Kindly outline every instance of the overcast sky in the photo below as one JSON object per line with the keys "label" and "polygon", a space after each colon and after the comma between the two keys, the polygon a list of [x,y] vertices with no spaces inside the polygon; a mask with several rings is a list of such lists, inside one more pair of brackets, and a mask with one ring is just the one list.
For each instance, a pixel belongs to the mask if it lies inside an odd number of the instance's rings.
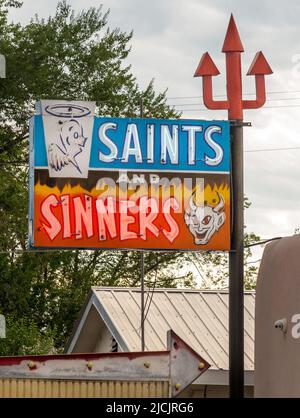
{"label": "overcast sky", "polygon": [[[299,147],[292,150],[245,152],[245,191],[252,203],[252,207],[246,211],[246,222],[248,231],[252,231],[264,238],[294,234],[295,229],[300,226],[300,135],[300,1],[290,0],[288,4],[278,0],[222,0],[105,0],[101,2],[94,0],[71,0],[70,3],[76,11],[103,4],[104,10],[110,9],[109,25],[127,31],[133,30],[132,49],[129,59],[140,86],[144,88],[153,77],[157,91],[168,89],[169,104],[176,104],[176,109],[183,110],[183,118],[226,119],[225,112],[203,110],[201,95],[202,84],[199,78],[192,77],[203,52],[209,51],[222,74],[215,79],[214,89],[215,94],[225,94],[224,55],[220,52],[231,11],[233,12],[245,50],[242,59],[243,71],[245,75],[256,52],[262,50],[275,73],[267,78],[268,100],[264,109],[245,112],[245,121],[251,121],[253,126],[244,130],[245,151]],[[55,11],[56,0],[25,0],[22,9],[11,13],[11,19],[25,23],[36,13],[40,16],[46,17]],[[245,76],[243,80],[245,94],[254,93],[254,78]]]}

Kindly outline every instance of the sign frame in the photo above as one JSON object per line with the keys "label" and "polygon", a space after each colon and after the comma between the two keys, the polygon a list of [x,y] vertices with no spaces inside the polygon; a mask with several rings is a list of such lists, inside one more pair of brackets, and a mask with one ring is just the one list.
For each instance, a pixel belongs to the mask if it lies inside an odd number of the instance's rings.
{"label": "sign frame", "polygon": [[[217,182],[226,184],[226,202],[227,206],[225,219],[223,223],[226,227],[227,238],[227,245],[220,248],[210,248],[205,244],[195,244],[197,237],[191,233],[191,229],[188,223],[191,219],[186,208],[186,200],[183,204],[186,234],[193,235],[194,247],[173,247],[171,241],[169,246],[164,245],[156,246],[142,245],[143,241],[139,246],[128,245],[119,246],[109,245],[79,245],[47,245],[47,241],[43,246],[36,238],[43,228],[46,222],[42,223],[41,227],[37,226],[36,215],[37,202],[35,198],[37,179],[37,172],[49,170],[49,156],[45,147],[42,154],[37,146],[37,142],[45,142],[45,130],[42,137],[43,120],[53,117],[46,114],[42,111],[54,101],[41,101],[38,114],[30,118],[30,162],[29,185],[30,192],[29,211],[29,245],[31,249],[46,250],[70,250],[74,249],[97,250],[113,250],[192,251],[206,250],[225,251],[230,250],[230,207],[231,203],[230,188],[230,125],[228,121],[210,121],[187,119],[174,119],[120,118],[94,117],[94,122],[91,139],[88,173],[87,179],[81,178],[47,177],[46,183],[53,184],[60,182],[88,182],[91,171],[112,175],[112,173],[122,173],[121,167],[123,162],[117,157],[113,164],[100,162],[100,167],[95,161],[95,157],[106,147],[106,156],[103,151],[101,156],[107,157],[112,149],[107,141],[99,141],[99,132],[104,124],[116,124],[121,127],[120,132],[111,128],[105,133],[107,138],[109,133],[111,141],[118,145],[117,141],[123,141],[123,149],[122,153],[127,159],[124,164],[126,168],[126,174],[143,173],[159,173],[163,176],[174,175],[181,179],[185,179],[187,174],[192,176],[192,182],[198,179],[209,178],[212,184]],[[213,203],[204,203],[204,188],[202,195],[200,191],[200,206],[194,201],[197,197],[194,190],[192,200],[188,198],[189,210],[196,210],[208,219],[214,214],[214,210],[221,201],[220,192],[216,194],[211,186],[211,194],[215,193],[218,198],[212,198]],[[150,126],[153,131],[149,139],[158,141],[153,145],[152,154],[153,170],[143,164],[143,168],[139,169],[136,160],[138,152],[135,140],[134,125],[140,141],[140,146],[143,156],[146,149],[145,141],[149,141],[148,131]],[[172,154],[172,142],[175,136],[177,128],[177,168],[170,169]],[[199,147],[199,143],[207,147],[206,152],[202,149],[202,157],[198,158],[195,146]],[[129,151],[125,149],[125,143],[130,125],[131,127],[129,146]],[[222,157],[216,164],[220,143],[222,144]],[[163,161],[162,141],[164,141],[167,159]],[[72,107],[79,102],[67,102],[68,106]],[[141,133],[146,126],[147,135],[142,137]],[[192,150],[195,161],[193,166],[190,153]],[[215,129],[212,134],[205,137],[207,131]],[[164,132],[165,138],[159,137],[159,133]],[[182,148],[190,154],[180,152]],[[211,215],[204,213],[207,209]],[[156,155],[160,150],[159,159]],[[216,127],[222,129],[219,133]],[[185,187],[184,181],[181,188]],[[176,158],[175,152],[172,158]],[[206,165],[208,169],[202,169]],[[206,164],[210,161],[211,165]]]}

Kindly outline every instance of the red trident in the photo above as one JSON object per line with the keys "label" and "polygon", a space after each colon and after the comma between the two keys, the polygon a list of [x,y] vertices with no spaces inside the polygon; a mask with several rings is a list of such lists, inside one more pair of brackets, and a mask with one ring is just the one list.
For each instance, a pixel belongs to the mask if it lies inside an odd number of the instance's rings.
{"label": "red trident", "polygon": [[256,90],[256,100],[243,100],[242,95],[241,57],[241,54],[244,50],[232,13],[231,15],[222,50],[226,56],[227,99],[223,101],[214,101],[212,91],[212,77],[221,74],[211,58],[208,52],[204,53],[193,77],[203,77],[203,100],[206,107],[213,110],[219,109],[222,110],[228,110],[228,119],[233,120],[243,120],[243,109],[254,109],[262,107],[265,103],[266,99],[265,86],[265,75],[272,74],[273,72],[261,51],[257,53],[246,75],[255,76]]}
{"label": "red trident", "polygon": [[232,210],[231,225],[231,234],[229,258],[229,375],[230,397],[235,398],[240,398],[244,396],[244,209],[243,162],[243,125],[250,125],[243,123],[243,109],[255,109],[263,106],[266,100],[265,85],[265,75],[273,73],[262,52],[257,53],[251,65],[247,75],[255,76],[256,86],[256,100],[243,100],[242,89],[241,60],[241,53],[244,51],[233,16],[231,16],[222,50],[226,55],[227,100],[217,101],[213,99],[212,88],[212,77],[218,75],[219,71],[208,53],[204,53],[195,73],[195,77],[203,76],[203,100],[206,107],[210,109],[228,110],[228,119],[232,121],[230,125],[231,147],[231,187],[232,193],[231,206]]}

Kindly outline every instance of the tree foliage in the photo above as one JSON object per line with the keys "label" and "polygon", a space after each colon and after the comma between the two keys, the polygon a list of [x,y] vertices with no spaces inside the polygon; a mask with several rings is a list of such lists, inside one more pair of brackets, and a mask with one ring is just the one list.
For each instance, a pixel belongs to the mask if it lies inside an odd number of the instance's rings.
{"label": "tree foliage", "polygon": [[[0,305],[2,313],[8,318],[9,333],[6,342],[1,342],[0,354],[46,353],[53,343],[58,350],[63,347],[90,287],[95,285],[124,286],[140,286],[140,254],[130,251],[71,251],[29,252],[27,246],[28,181],[28,120],[33,113],[35,102],[40,99],[96,100],[96,113],[100,116],[139,116],[141,97],[144,105],[144,116],[174,118],[180,116],[167,106],[165,92],[156,94],[152,80],[144,90],[140,89],[130,67],[126,62],[129,53],[132,34],[108,28],[109,13],[102,8],[91,8],[78,14],[64,1],[59,2],[55,14],[47,19],[42,19],[36,16],[25,26],[7,21],[9,7],[21,7],[21,2],[0,0],[0,53],[5,55],[7,64],[7,79],[0,79]],[[191,272],[178,279],[174,272],[193,257],[200,269],[204,268],[208,285],[220,287],[227,284],[227,259],[223,254],[209,253],[186,255],[177,252],[167,253],[147,252],[145,256],[146,285],[171,287],[178,285],[189,287],[197,285]],[[255,268],[247,270],[250,287],[255,273]]]}
{"label": "tree foliage", "polygon": [[[89,100],[96,101],[98,116],[138,116],[141,96],[144,104],[144,116],[173,118],[178,116],[166,105],[165,92],[156,94],[152,80],[144,90],[140,89],[126,61],[130,48],[131,33],[125,33],[118,29],[109,29],[108,24],[109,14],[101,8],[91,8],[78,14],[64,1],[58,3],[55,15],[45,20],[35,16],[28,25],[9,23],[7,18],[8,8],[20,6],[18,2],[0,0],[0,51],[7,59],[7,78],[0,81],[0,291],[0,306],[4,314],[24,319],[26,325],[29,318],[41,330],[55,330],[54,340],[56,348],[63,346],[87,294],[92,285],[112,285],[135,286],[140,284],[139,263],[140,255],[130,251],[59,251],[40,253],[27,251],[28,171],[28,120],[33,113],[35,102],[42,98]],[[150,284],[175,286],[172,267],[180,257],[180,253],[148,253],[145,258],[146,278]],[[182,280],[187,284],[191,283],[190,278]]]}
{"label": "tree foliage", "polygon": [[[190,253],[186,255],[187,261],[193,264],[197,271],[201,279],[203,288],[214,289],[228,289],[229,283],[229,271],[228,267],[229,261],[229,253],[208,251],[206,252]],[[252,253],[250,245],[260,241],[260,237],[254,233],[248,233],[244,232],[244,286],[245,290],[255,290],[258,268],[257,264],[252,262]],[[244,210],[250,207],[251,203],[246,196],[244,199]]]}
{"label": "tree foliage", "polygon": [[12,316],[6,316],[6,338],[0,339],[0,356],[25,355],[48,354],[53,348],[53,339],[51,330],[48,328],[42,333],[34,321],[27,318],[15,318]]}

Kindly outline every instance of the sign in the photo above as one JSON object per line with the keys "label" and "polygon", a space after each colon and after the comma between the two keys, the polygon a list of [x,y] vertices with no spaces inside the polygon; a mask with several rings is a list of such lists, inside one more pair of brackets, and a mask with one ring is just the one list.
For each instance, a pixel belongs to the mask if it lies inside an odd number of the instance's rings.
{"label": "sign", "polygon": [[[1,396],[3,392],[6,397],[23,397],[27,392],[27,397],[73,397],[90,397],[118,397],[115,385],[119,386],[119,390],[123,389],[123,396],[140,398],[141,394],[147,397],[153,397],[156,389],[158,393],[162,392],[159,397],[176,397],[187,387],[210,368],[210,364],[170,329],[167,333],[167,350],[161,351],[97,353],[30,356],[0,357],[0,368]],[[111,382],[105,390],[99,391],[103,382]],[[161,392],[165,382],[168,391]],[[34,382],[34,389],[30,390],[30,382]],[[128,387],[130,381],[133,385],[129,391]],[[157,388],[152,383],[160,383]],[[94,387],[93,383],[98,383],[98,387]],[[76,390],[71,390],[74,383]],[[142,391],[144,385],[148,387]],[[24,390],[24,385],[28,392]]]}
{"label": "sign", "polygon": [[229,121],[141,119],[94,117],[95,103],[55,101],[40,101],[30,122],[30,248],[142,249],[165,250],[230,250],[230,164]]}

